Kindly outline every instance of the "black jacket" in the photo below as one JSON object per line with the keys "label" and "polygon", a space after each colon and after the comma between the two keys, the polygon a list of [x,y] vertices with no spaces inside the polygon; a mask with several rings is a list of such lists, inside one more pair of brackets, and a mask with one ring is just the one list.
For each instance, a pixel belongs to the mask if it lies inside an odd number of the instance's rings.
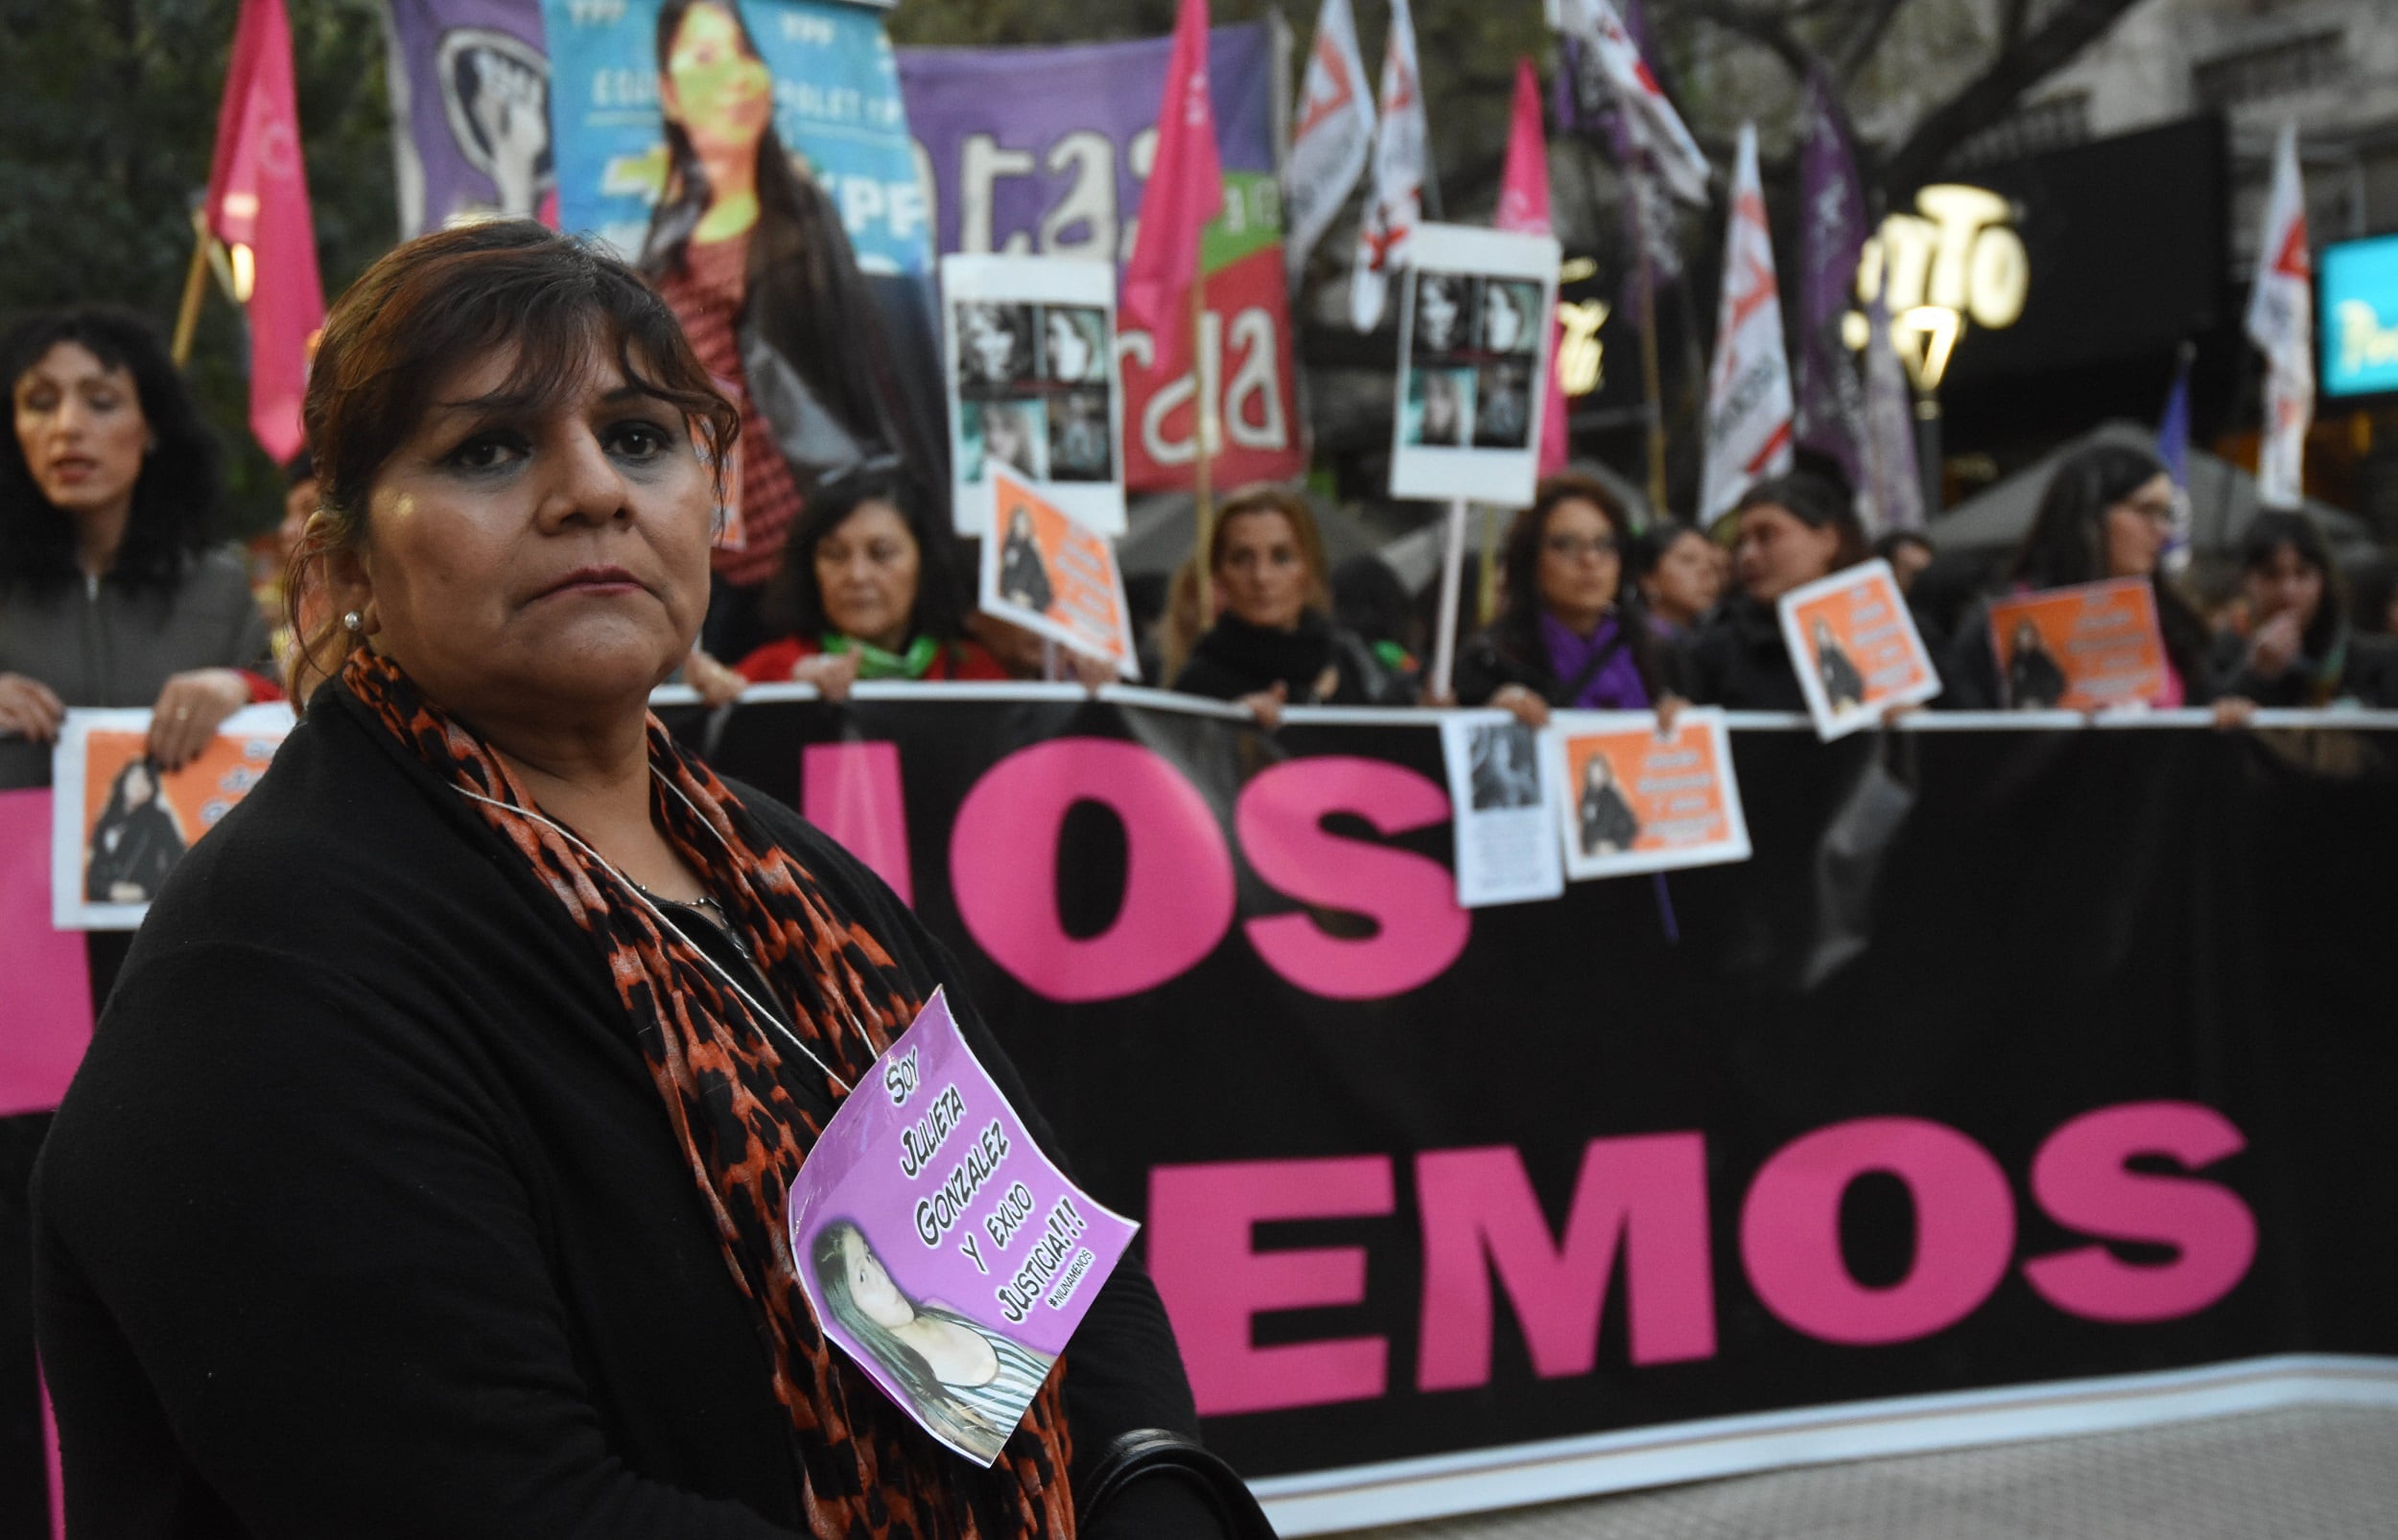
{"label": "black jacket", "polygon": [[[1227,612],[1200,640],[1171,688],[1176,691],[1230,701],[1283,684],[1292,705],[1399,706],[1412,704],[1413,692],[1406,680],[1382,665],[1363,640],[1311,609],[1304,612],[1296,631],[1282,632],[1253,626]],[[1329,671],[1331,688],[1318,688]]]}
{"label": "black jacket", "polygon": [[1743,594],[1733,597],[1706,619],[1683,654],[1688,696],[1694,703],[1738,710],[1805,712],[1808,707],[1781,632],[1775,606],[1757,603]]}
{"label": "black jacket", "polygon": [[168,810],[155,799],[92,829],[84,898],[93,903],[116,902],[110,892],[115,883],[126,882],[142,889],[142,902],[154,898],[167,875],[187,850],[183,839]]}
{"label": "black jacket", "polygon": [[[474,810],[383,731],[337,683],[321,691],[258,787],[183,861],[149,916],[47,1144],[35,1177],[36,1307],[75,1532],[103,1540],[342,1535],[347,1540],[788,1540],[807,1531],[786,1417],[770,1392],[759,1323],[737,1287],[622,1009],[581,932]],[[1191,1398],[1155,1290],[1130,1258],[1102,1291],[1066,1355],[1066,1398],[1078,1456],[1135,1427],[1196,1428]],[[736,787],[759,827],[808,864],[838,910],[865,922],[922,993],[945,982],[962,1030],[1044,1145],[1056,1148],[935,942],[875,877],[788,809]],[[979,1494],[989,1475],[958,1460],[958,1489]]]}
{"label": "black jacket", "polygon": [[1002,546],[999,590],[1002,596],[1037,612],[1046,612],[1053,601],[1052,584],[1038,544],[1034,540],[1010,534]]}

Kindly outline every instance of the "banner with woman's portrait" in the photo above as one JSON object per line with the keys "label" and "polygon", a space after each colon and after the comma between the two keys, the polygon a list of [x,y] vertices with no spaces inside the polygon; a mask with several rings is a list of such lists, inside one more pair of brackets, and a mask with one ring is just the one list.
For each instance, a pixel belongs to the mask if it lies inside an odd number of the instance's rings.
{"label": "banner with woman's portrait", "polygon": [[254,786],[295,720],[289,706],[248,707],[228,717],[200,756],[172,772],[163,770],[149,754],[149,710],[69,711],[53,753],[52,922],[58,929],[135,929],[169,874],[195,841],[212,828]]}
{"label": "banner with woman's portrait", "polygon": [[1120,534],[1126,526],[1120,447],[1122,415],[1115,333],[1116,271],[1111,264],[1070,258],[952,254],[941,260],[955,529],[960,535],[978,536],[992,522],[995,469],[1004,467],[1075,523],[1102,534]]}
{"label": "banner with woman's portrait", "polygon": [[1427,223],[1411,236],[1412,269],[1405,276],[1391,483],[1394,498],[1466,499],[1500,506],[1529,505],[1538,478],[1541,382],[1546,378],[1560,250],[1554,238]]}
{"label": "banner with woman's portrait", "polygon": [[1655,715],[1644,712],[1559,712],[1542,736],[1551,782],[1560,789],[1556,809],[1563,839],[1566,875],[1576,880],[1745,861],[1752,853],[1723,712],[1690,707],[1679,712],[1671,733],[1659,733]]}
{"label": "banner with woman's portrait", "polygon": [[544,0],[561,228],[600,235],[629,259],[641,255],[671,169],[665,123],[680,124],[690,138],[755,145],[769,125],[793,163],[831,198],[865,273],[925,275],[930,268],[930,219],[910,141],[894,56],[877,10],[830,0]]}

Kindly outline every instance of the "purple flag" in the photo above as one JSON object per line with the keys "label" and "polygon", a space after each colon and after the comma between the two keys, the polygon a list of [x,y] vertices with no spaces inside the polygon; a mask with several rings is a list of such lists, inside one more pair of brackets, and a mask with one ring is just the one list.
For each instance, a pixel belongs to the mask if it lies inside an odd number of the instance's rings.
{"label": "purple flag", "polygon": [[1809,82],[1802,117],[1799,258],[1796,285],[1798,336],[1796,436],[1798,444],[1836,460],[1854,488],[1862,485],[1865,408],[1855,359],[1843,338],[1843,322],[1851,309],[1866,228],[1865,203],[1853,157],[1840,124],[1827,82],[1818,74]]}
{"label": "purple flag", "polygon": [[555,179],[550,131],[549,71],[539,0],[392,0],[386,11],[395,152],[403,237],[412,237],[460,219],[493,215],[538,217],[555,223]]}

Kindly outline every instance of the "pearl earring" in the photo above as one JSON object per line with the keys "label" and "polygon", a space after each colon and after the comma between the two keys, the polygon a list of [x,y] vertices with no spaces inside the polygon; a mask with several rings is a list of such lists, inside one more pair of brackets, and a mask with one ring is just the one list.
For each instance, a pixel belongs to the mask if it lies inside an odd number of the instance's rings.
{"label": "pearl earring", "polygon": [[351,609],[342,616],[342,622],[346,630],[354,634],[358,633],[361,629],[363,621],[360,612]]}

